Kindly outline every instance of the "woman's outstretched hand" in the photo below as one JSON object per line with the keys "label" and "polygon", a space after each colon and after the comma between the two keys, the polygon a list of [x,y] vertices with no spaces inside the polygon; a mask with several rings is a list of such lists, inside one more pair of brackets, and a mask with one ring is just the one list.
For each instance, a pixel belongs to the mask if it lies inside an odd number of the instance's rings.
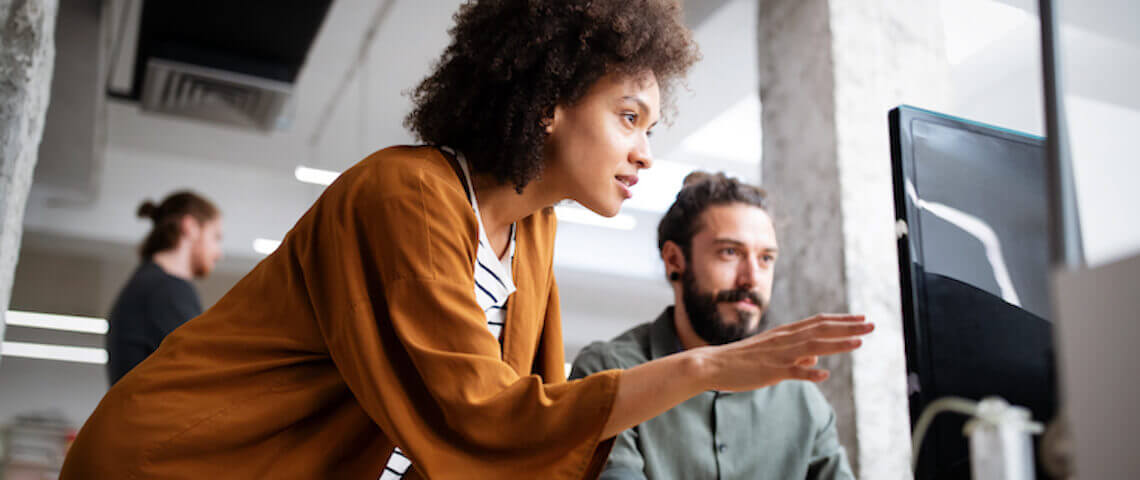
{"label": "woman's outstretched hand", "polygon": [[860,337],[874,330],[874,324],[866,321],[864,315],[842,314],[820,314],[807,319],[777,327],[729,344],[695,349],[702,374],[708,383],[708,389],[724,391],[746,391],[770,386],[785,380],[804,380],[817,382],[827,379],[829,371],[815,367],[819,356],[848,352],[857,349],[862,343]]}
{"label": "woman's outstretched hand", "polygon": [[861,315],[841,314],[821,314],[808,319],[774,328],[745,339],[724,345],[695,348],[647,362],[625,370],[621,377],[610,418],[603,430],[603,438],[609,438],[624,430],[660,414],[701,392],[710,390],[731,391],[748,391],[770,386],[785,380],[822,381],[828,377],[828,371],[815,367],[819,356],[852,351],[861,345],[860,337],[872,331],[875,327]]}

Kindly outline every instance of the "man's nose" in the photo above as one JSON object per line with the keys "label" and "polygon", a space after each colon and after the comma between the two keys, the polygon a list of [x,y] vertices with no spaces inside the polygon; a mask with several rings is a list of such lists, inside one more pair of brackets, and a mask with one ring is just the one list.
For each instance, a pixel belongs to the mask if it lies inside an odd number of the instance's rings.
{"label": "man's nose", "polygon": [[744,261],[742,261],[738,271],[737,280],[737,287],[752,289],[757,285],[761,270],[758,259],[750,257]]}

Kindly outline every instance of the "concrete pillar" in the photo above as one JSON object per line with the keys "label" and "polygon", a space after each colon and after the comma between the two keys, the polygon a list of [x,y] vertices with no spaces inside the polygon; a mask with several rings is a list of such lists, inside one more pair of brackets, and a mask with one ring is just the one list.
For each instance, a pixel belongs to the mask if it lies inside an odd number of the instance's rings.
{"label": "concrete pillar", "polygon": [[948,98],[949,69],[945,56],[936,0],[760,0],[758,31],[763,137],[763,182],[769,192],[781,247],[770,315],[775,323],[789,322],[819,312],[864,312],[879,328],[856,353],[825,361],[833,376],[820,386],[838,413],[840,435],[859,478],[892,479],[909,478],[909,424],[895,243],[887,112],[901,102],[938,110]]}
{"label": "concrete pillar", "polygon": [[4,318],[9,302],[22,231],[22,225],[27,197],[31,186],[49,98],[54,59],[54,30],[58,4],[56,0],[0,0],[0,339],[4,338]]}

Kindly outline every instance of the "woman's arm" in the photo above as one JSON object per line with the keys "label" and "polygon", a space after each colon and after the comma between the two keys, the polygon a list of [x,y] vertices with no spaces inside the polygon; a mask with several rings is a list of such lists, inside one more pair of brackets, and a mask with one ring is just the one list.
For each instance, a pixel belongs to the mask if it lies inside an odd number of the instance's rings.
{"label": "woman's arm", "polygon": [[609,420],[603,430],[603,438],[608,438],[660,414],[705,390],[741,391],[758,389],[788,380],[822,381],[828,377],[828,371],[813,367],[818,356],[835,354],[854,350],[862,344],[858,337],[873,330],[874,326],[860,315],[818,315],[808,319],[778,327],[749,338],[724,345],[692,349],[635,366],[623,372],[619,380],[617,394]]}

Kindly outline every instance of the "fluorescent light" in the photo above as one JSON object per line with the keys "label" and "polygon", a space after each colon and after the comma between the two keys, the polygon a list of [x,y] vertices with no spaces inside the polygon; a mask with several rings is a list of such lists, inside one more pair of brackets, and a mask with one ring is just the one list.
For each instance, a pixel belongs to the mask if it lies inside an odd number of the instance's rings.
{"label": "fluorescent light", "polygon": [[107,352],[103,349],[98,348],[66,346],[19,342],[3,341],[0,345],[0,353],[4,356],[64,361],[95,364],[106,364],[108,357]]}
{"label": "fluorescent light", "polygon": [[278,248],[282,241],[258,238],[253,241],[253,249],[258,253],[264,255],[268,255],[274,252]]}
{"label": "fluorescent light", "polygon": [[316,184],[326,186],[332,183],[340,174],[340,172],[312,168],[301,166],[295,168],[295,178],[302,182]]}
{"label": "fluorescent light", "polygon": [[9,310],[5,318],[8,325],[85,333],[104,334],[108,331],[108,322],[101,318],[74,316]]}
{"label": "fluorescent light", "polygon": [[636,224],[636,219],[629,215],[623,214],[619,214],[611,218],[606,218],[581,207],[567,206],[556,206],[555,209],[558,220],[587,225],[622,230],[631,230],[635,228]]}

